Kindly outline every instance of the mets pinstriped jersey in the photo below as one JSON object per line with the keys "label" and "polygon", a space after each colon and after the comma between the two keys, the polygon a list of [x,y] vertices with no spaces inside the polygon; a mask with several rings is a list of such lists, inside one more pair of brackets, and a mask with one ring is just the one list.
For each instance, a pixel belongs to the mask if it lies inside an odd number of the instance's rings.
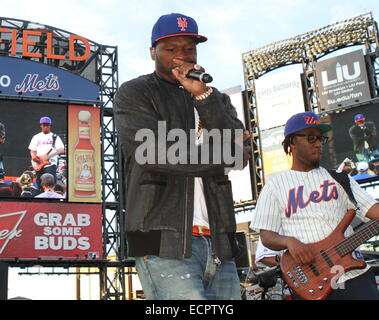
{"label": "mets pinstriped jersey", "polygon": [[[269,230],[280,233],[286,236],[292,236],[304,243],[313,243],[324,239],[333,231],[344,216],[347,210],[355,207],[340,184],[334,180],[325,168],[320,167],[307,172],[303,172],[291,170],[278,174],[270,179],[265,185],[260,194],[257,202],[256,209],[251,222],[251,228]],[[351,187],[359,208],[356,215],[364,219],[367,212],[377,201],[360,187],[357,182],[350,178]],[[366,271],[367,269],[350,271],[340,278],[339,283],[352,278]],[[353,231],[350,225],[344,235],[349,236]]]}

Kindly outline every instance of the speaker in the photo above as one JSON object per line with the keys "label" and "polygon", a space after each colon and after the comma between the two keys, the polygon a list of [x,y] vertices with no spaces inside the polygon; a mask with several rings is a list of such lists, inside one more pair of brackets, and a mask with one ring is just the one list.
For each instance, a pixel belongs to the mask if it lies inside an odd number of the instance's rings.
{"label": "speaker", "polygon": [[237,268],[246,268],[250,267],[250,248],[248,240],[248,238],[245,232],[237,232],[236,235],[240,251],[238,255],[235,259],[236,264]]}
{"label": "speaker", "polygon": [[0,300],[7,300],[8,296],[8,264],[6,263],[0,262]]}

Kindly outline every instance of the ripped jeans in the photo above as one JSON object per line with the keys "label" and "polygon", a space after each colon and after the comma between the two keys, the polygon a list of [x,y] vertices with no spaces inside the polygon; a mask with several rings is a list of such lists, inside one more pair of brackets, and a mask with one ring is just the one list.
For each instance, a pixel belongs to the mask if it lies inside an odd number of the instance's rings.
{"label": "ripped jeans", "polygon": [[149,300],[241,300],[240,288],[240,284],[234,260],[221,263],[213,254],[212,250],[210,237],[206,236],[192,236],[192,257],[180,260],[160,258],[156,256],[136,257],[136,266],[145,296]]}

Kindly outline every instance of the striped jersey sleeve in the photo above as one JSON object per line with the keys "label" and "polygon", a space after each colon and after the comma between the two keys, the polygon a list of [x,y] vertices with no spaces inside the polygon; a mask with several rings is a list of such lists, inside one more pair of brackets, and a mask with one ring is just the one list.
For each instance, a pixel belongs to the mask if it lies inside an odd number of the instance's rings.
{"label": "striped jersey sleeve", "polygon": [[281,215],[278,201],[269,183],[267,183],[263,188],[260,193],[250,226],[250,228],[255,229],[261,229],[279,232],[281,225]]}

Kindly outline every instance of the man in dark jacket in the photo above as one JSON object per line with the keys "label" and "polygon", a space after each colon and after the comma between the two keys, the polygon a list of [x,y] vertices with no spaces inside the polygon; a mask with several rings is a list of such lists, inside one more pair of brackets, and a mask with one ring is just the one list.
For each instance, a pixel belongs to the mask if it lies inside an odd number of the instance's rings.
{"label": "man in dark jacket", "polygon": [[[238,252],[235,234],[236,229],[231,184],[226,173],[227,169],[240,162],[246,135],[228,96],[200,81],[187,77],[189,72],[195,70],[203,72],[203,68],[197,64],[197,44],[208,39],[200,35],[195,20],[181,14],[168,14],[159,18],[152,30],[151,57],[155,62],[155,72],[124,83],[117,92],[114,106],[116,126],[124,157],[124,169],[126,176],[126,227],[129,256],[136,257],[136,267],[147,299],[240,299],[239,283],[234,258]],[[235,154],[233,165],[224,155],[230,148]]]}
{"label": "man in dark jacket", "polygon": [[[355,153],[356,157],[359,162],[368,162],[374,158],[378,158],[379,154],[377,142],[377,135],[375,123],[372,121],[367,121],[363,114],[358,114],[354,116],[354,120],[355,124],[349,128],[349,134],[353,142],[353,150]],[[365,146],[366,142],[368,146],[367,151]]]}

